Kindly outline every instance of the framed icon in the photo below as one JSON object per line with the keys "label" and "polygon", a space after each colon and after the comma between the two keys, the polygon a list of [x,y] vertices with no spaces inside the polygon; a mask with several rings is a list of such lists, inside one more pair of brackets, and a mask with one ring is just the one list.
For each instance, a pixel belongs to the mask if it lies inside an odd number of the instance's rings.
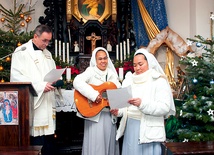
{"label": "framed icon", "polygon": [[73,15],[79,22],[81,22],[85,23],[89,20],[97,20],[101,23],[103,23],[103,21],[107,19],[112,15],[112,19],[116,21],[116,0],[67,0],[67,1],[66,7],[67,21],[70,21]]}

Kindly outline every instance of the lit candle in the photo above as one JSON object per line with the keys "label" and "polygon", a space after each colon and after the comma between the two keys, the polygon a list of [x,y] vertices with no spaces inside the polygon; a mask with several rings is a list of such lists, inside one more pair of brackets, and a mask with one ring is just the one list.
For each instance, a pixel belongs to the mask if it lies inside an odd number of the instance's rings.
{"label": "lit candle", "polygon": [[66,71],[66,80],[69,81],[71,80],[71,68],[67,68]]}
{"label": "lit candle", "polygon": [[56,50],[58,50],[57,46],[58,42],[56,38],[55,40],[55,57],[59,56],[58,55],[58,51]]}
{"label": "lit candle", "polygon": [[130,46],[129,39],[127,39],[127,55],[130,56]]}
{"label": "lit candle", "polygon": [[116,60],[119,60],[119,52],[118,49],[119,51],[119,46],[117,44],[116,46]]}
{"label": "lit candle", "polygon": [[126,59],[126,42],[124,40],[123,44],[123,48],[124,60]]}
{"label": "lit candle", "polygon": [[122,47],[122,43],[120,43],[120,59],[121,63],[123,60],[123,56]]}
{"label": "lit candle", "polygon": [[69,63],[69,43],[67,43],[67,63]]}
{"label": "lit candle", "polygon": [[65,62],[65,43],[63,41],[63,62]]}
{"label": "lit candle", "polygon": [[123,71],[123,68],[119,68],[119,78],[122,82],[123,78],[123,73],[124,75]]}
{"label": "lit candle", "polygon": [[59,40],[59,58],[61,61],[61,40]]}

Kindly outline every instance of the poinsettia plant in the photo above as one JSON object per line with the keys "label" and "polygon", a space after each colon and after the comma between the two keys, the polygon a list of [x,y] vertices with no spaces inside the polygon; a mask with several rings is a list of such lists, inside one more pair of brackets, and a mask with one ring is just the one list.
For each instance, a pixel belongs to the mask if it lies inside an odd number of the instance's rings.
{"label": "poinsettia plant", "polygon": [[118,74],[119,74],[119,68],[123,68],[124,78],[126,74],[126,73],[130,71],[133,73],[134,72],[133,63],[133,55],[132,54],[129,56],[122,62],[118,60],[115,61],[114,65]]}
{"label": "poinsettia plant", "polygon": [[[76,65],[72,65],[65,62],[64,62],[58,58],[54,58],[56,64],[56,68],[58,69],[65,68],[71,68],[71,83],[73,81],[77,74],[78,75],[80,73],[79,69]],[[65,70],[62,76],[63,76],[64,81],[66,79],[65,75],[66,77],[66,70]]]}

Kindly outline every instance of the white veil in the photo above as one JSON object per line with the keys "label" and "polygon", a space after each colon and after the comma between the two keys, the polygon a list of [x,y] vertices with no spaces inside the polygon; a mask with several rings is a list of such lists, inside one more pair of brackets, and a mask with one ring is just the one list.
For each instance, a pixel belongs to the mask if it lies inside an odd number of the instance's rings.
{"label": "white veil", "polygon": [[105,48],[101,47],[99,47],[95,48],[92,52],[92,56],[90,60],[90,67],[93,67],[97,65],[96,62],[96,54],[98,51],[102,51],[106,52],[108,59],[108,64],[107,68],[111,70],[112,70],[113,73],[118,76],[117,72],[109,56],[109,54],[107,50]]}

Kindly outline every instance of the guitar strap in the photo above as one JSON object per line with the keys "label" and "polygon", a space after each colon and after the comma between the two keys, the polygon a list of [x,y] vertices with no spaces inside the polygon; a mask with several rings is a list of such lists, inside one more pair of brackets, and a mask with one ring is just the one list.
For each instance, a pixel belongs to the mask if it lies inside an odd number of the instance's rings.
{"label": "guitar strap", "polygon": [[108,73],[107,75],[106,73],[106,83],[107,81]]}

